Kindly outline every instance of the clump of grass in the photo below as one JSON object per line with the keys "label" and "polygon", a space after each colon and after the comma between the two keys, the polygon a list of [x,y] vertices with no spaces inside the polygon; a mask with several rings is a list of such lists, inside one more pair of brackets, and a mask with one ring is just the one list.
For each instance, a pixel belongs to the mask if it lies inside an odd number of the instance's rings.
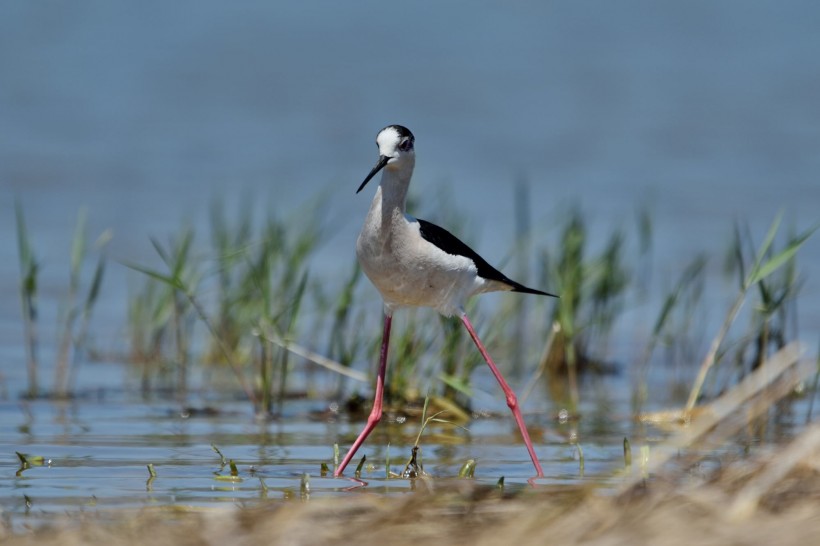
{"label": "clump of grass", "polygon": [[[72,371],[76,371],[78,361],[76,357],[79,348],[85,345],[90,318],[101,287],[105,269],[106,257],[103,250],[112,236],[109,231],[104,232],[95,243],[100,252],[88,291],[81,303],[77,301],[81,285],[82,265],[87,255],[87,235],[86,231],[87,215],[86,210],[81,210],[78,217],[72,243],[69,284],[62,321],[62,332],[55,369],[54,390],[57,397],[65,398],[70,394],[73,375]],[[73,347],[74,353],[73,366],[69,356]]]}
{"label": "clump of grass", "polygon": [[[85,346],[90,318],[101,288],[105,267],[105,255],[103,250],[112,236],[105,230],[94,244],[100,253],[86,296],[80,301],[82,267],[87,256],[86,210],[80,210],[72,241],[68,288],[61,312],[58,326],[59,336],[53,388],[53,396],[60,398],[68,397],[71,393],[72,371],[76,371],[79,349]],[[28,388],[25,396],[32,398],[41,395],[38,374],[38,335],[37,331],[38,311],[37,306],[39,262],[35,257],[20,201],[15,201],[15,210],[19,259],[21,276],[20,291],[27,361]],[[72,349],[74,354],[73,362],[71,357]]]}
{"label": "clump of grass", "polygon": [[[188,369],[195,317],[205,313],[195,296],[197,287],[203,276],[199,262],[192,257],[194,235],[193,228],[185,227],[179,235],[171,238],[168,244],[164,245],[155,238],[150,239],[154,249],[167,269],[167,273],[133,264],[128,266],[147,275],[148,279],[141,294],[131,301],[129,315],[131,329],[132,357],[151,357],[143,362],[142,386],[146,390],[150,385],[150,369],[155,368],[160,372],[160,376],[169,378],[181,403],[186,399],[188,387]],[[172,355],[168,355],[166,349],[170,345]]]}
{"label": "clump of grass", "polygon": [[[709,349],[703,360],[690,392],[684,411],[684,419],[690,415],[699,397],[707,374],[717,360],[718,352],[751,289],[765,280],[786,264],[793,261],[798,250],[816,230],[817,226],[799,235],[790,237],[783,249],[778,252],[774,251],[772,246],[780,225],[782,214],[779,214],[772,223],[763,241],[754,254],[752,264],[747,264],[740,235],[736,235],[735,250],[735,261],[740,281],[739,291]],[[769,287],[760,288],[762,294],[766,294],[766,299],[770,304],[767,314],[771,314],[783,305],[787,297],[793,293],[794,275],[786,275],[786,286],[780,290],[781,297],[772,299],[773,290]],[[767,321],[763,319],[760,323],[759,338],[767,336],[768,328]],[[793,265],[786,271],[793,270]]]}
{"label": "clump of grass", "polygon": [[144,394],[150,390],[150,384],[153,373],[149,368],[154,364],[158,363],[162,355],[162,345],[165,332],[164,326],[165,320],[163,316],[166,306],[159,293],[165,286],[157,281],[150,279],[143,283],[139,292],[129,296],[128,300],[127,323],[130,353],[128,358],[131,362],[140,363],[141,367],[141,387]]}
{"label": "clump of grass", "polygon": [[[796,249],[802,244],[801,236],[796,236],[792,233],[785,249],[790,255],[785,257],[785,263],[767,276],[762,277],[756,282],[757,292],[756,305],[754,305],[747,339],[753,347],[754,353],[750,361],[752,369],[760,366],[772,352],[781,349],[789,336],[787,332],[790,321],[796,317],[797,296],[803,282],[798,278]],[[743,233],[736,224],[734,238],[726,269],[728,274],[737,274],[739,286],[743,287],[745,271],[744,264],[750,262],[755,250],[753,237],[747,228]],[[764,253],[767,260],[773,260],[778,253],[773,243]],[[796,241],[797,246],[792,253],[787,246]],[[747,343],[741,343],[737,352],[745,351]],[[810,231],[804,235],[809,236]]]}
{"label": "clump of grass", "polygon": [[[283,400],[287,378],[289,351],[271,344],[270,338],[289,340],[295,336],[296,323],[306,290],[308,278],[306,260],[317,244],[320,231],[310,223],[297,223],[296,237],[289,236],[286,224],[272,217],[268,218],[260,234],[254,235],[248,215],[233,229],[222,218],[217,208],[212,214],[212,239],[218,262],[218,294],[220,317],[217,332],[223,343],[239,358],[249,354],[256,370],[254,379],[259,396],[260,411],[272,415],[274,400]],[[247,337],[248,331],[255,339]]]}
{"label": "clump of grass", "polygon": [[[186,297],[182,290],[175,289],[171,293],[171,320],[175,351],[174,361],[176,368],[176,391],[181,403],[186,399],[188,387],[188,371],[190,348],[194,319],[194,309],[195,301],[190,297]],[[194,238],[193,230],[187,227],[178,239],[173,240],[167,252],[156,240],[152,241],[155,249],[170,271],[170,277],[177,280],[181,286],[185,286],[187,294],[193,294],[200,279],[200,273],[191,259],[191,248]]]}
{"label": "clump of grass", "polygon": [[579,399],[577,379],[580,365],[594,361],[590,347],[604,342],[622,308],[624,294],[628,286],[629,276],[623,260],[624,246],[624,236],[621,231],[615,230],[604,248],[597,256],[588,256],[588,236],[586,223],[579,209],[572,209],[560,235],[558,258],[552,263],[544,252],[545,273],[556,293],[560,294],[560,299],[552,315],[550,323],[555,325],[555,338],[545,355],[544,365],[552,377],[551,384],[560,384],[559,378],[565,374],[567,378],[567,401],[574,412],[577,408]]}
{"label": "clump of grass", "polygon": [[204,361],[228,364],[257,414],[263,416],[274,415],[274,403],[285,398],[290,364],[287,343],[297,336],[298,318],[308,285],[307,259],[318,244],[322,224],[314,215],[295,223],[296,228],[286,229],[287,223],[270,216],[258,233],[253,230],[249,214],[243,214],[238,224],[231,226],[216,205],[211,213],[211,240],[215,266],[217,320],[213,319],[198,295],[202,285],[211,280],[192,257],[193,231],[186,230],[169,252],[155,242],[155,248],[165,264],[168,273],[136,265],[130,266],[165,286],[163,290],[152,289],[156,295],[153,304],[135,308],[134,317],[149,316],[155,319],[147,334],[138,326],[133,337],[141,342],[151,341],[145,354],[162,354],[163,344],[157,341],[170,337],[176,338],[177,392],[187,388],[186,373],[192,324],[189,318],[197,316],[210,333],[210,346],[203,355]]}

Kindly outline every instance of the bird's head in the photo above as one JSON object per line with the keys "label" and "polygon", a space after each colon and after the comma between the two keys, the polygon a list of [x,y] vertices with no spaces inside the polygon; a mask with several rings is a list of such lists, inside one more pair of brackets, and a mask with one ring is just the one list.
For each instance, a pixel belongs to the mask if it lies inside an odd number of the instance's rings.
{"label": "bird's head", "polygon": [[377,163],[359,187],[356,193],[360,192],[375,175],[384,168],[393,169],[412,168],[415,159],[414,142],[414,136],[407,128],[400,125],[390,125],[381,130],[376,137],[376,143],[379,149],[379,159]]}

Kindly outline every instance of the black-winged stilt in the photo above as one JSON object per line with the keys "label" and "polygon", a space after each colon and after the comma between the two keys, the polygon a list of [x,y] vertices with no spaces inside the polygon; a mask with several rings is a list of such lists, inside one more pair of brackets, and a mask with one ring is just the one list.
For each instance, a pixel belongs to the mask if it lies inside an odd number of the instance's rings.
{"label": "black-winged stilt", "polygon": [[495,291],[511,291],[552,296],[545,292],[526,287],[508,278],[448,231],[429,222],[412,217],[405,212],[406,195],[415,164],[414,136],[406,127],[391,124],[379,132],[376,139],[380,156],[378,162],[358,188],[357,193],[381,170],[382,178],[357,241],[357,255],[363,270],[379,291],[384,301],[384,327],[374,403],[366,425],[336,470],[334,476],[340,476],[358,449],[381,419],[389,339],[393,312],[404,306],[432,307],[445,316],[458,315],[502,388],[539,477],[544,475],[534,450],[515,396],[485,348],[464,311],[464,303],[471,295]]}

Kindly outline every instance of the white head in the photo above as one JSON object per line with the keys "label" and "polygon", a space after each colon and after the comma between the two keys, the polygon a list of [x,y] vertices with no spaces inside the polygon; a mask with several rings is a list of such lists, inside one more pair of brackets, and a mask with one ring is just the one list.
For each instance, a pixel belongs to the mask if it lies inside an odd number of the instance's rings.
{"label": "white head", "polygon": [[378,134],[376,140],[380,156],[377,163],[359,187],[356,193],[360,192],[371,179],[383,168],[394,169],[413,167],[415,155],[414,148],[414,136],[407,128],[400,125],[390,125],[381,130]]}

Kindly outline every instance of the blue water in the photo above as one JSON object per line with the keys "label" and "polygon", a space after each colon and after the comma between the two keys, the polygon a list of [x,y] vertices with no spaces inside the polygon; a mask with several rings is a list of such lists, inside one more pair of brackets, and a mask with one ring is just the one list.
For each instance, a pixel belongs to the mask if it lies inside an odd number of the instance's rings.
{"label": "blue water", "polygon": [[[236,6],[219,2],[85,2],[80,5],[5,1],[0,22],[0,174],[4,227],[0,236],[0,287],[8,293],[16,283],[11,197],[22,200],[40,254],[46,257],[45,281],[62,280],[70,230],[79,207],[88,206],[92,233],[113,229],[113,257],[135,260],[153,255],[147,236],[165,236],[187,219],[204,225],[209,201],[248,192],[284,212],[324,191],[330,198],[337,229],[318,261],[322,267],[348,259],[369,197],[352,193],[377,157],[372,139],[384,124],[403,123],[416,133],[419,158],[414,192],[433,198],[439,185],[449,185],[483,253],[494,262],[506,258],[513,233],[513,184],[521,178],[530,184],[534,231],[545,239],[554,236],[556,211],[579,202],[604,232],[617,223],[630,224],[636,209],[647,204],[654,214],[661,275],[670,276],[697,251],[723,252],[736,219],[748,220],[759,239],[778,209],[802,229],[820,218],[820,116],[819,7],[814,2],[567,2],[494,4],[423,2],[393,6],[382,2],[286,4],[257,1]],[[817,296],[818,247],[815,242],[804,252],[808,292]],[[16,334],[16,302],[7,297],[0,308],[3,341]],[[112,272],[114,294],[124,291],[122,276]]]}
{"label": "blue water", "polygon": [[[354,240],[371,193],[353,194],[376,159],[375,133],[389,123],[403,123],[415,133],[418,157],[413,192],[438,223],[448,225],[447,214],[435,209],[440,187],[448,188],[476,248],[493,263],[514,259],[514,186],[528,183],[534,249],[555,240],[561,211],[577,203],[587,214],[598,244],[617,226],[632,227],[637,209],[649,207],[654,219],[653,290],[645,303],[632,303],[612,358],[623,363],[634,359],[656,315],[663,293],[697,251],[709,252],[709,293],[715,296],[704,329],[710,337],[735,291],[719,274],[735,220],[748,223],[758,242],[779,209],[785,211],[785,226],[803,230],[820,220],[820,4],[815,2],[693,1],[684,3],[645,1],[395,3],[158,1],[126,2],[102,0],[74,3],[9,0],[0,9],[0,292],[0,369],[6,396],[4,434],[14,434],[24,413],[10,402],[24,386],[13,198],[20,198],[42,268],[41,309],[44,363],[53,359],[54,326],[66,283],[71,234],[78,210],[88,207],[90,235],[112,230],[111,261],[92,329],[95,344],[108,351],[124,350],[125,307],[136,276],[116,262],[156,262],[149,236],[166,237],[188,221],[197,227],[204,248],[209,204],[218,198],[237,211],[243,195],[254,195],[257,212],[270,208],[285,216],[322,195],[329,201],[326,240],[311,262],[311,274],[333,287],[352,264]],[[820,244],[815,237],[799,253],[803,284],[798,328],[812,346],[820,324]],[[115,436],[113,452],[97,456],[104,461],[131,457],[122,469],[142,490],[143,464],[157,452],[130,453]],[[301,439],[311,463],[284,471],[297,476],[315,465],[334,435],[323,426]],[[81,386],[134,386],[119,375],[101,379],[99,368],[82,369]],[[65,433],[100,447],[121,421],[115,412],[108,430]],[[133,403],[122,419],[152,424],[153,407]],[[59,431],[38,427],[32,450],[60,444]],[[204,435],[184,444],[184,457],[211,457]],[[368,286],[360,303],[378,321],[379,296]],[[505,441],[490,442],[488,460],[507,461]],[[224,425],[233,430],[248,421],[247,412]],[[62,473],[60,468],[28,471],[30,477]],[[249,460],[255,440],[235,448]],[[475,444],[445,460],[457,460],[479,448]],[[611,442],[606,458],[618,459],[618,441]],[[80,457],[81,450],[66,449],[53,456]],[[3,473],[17,466],[7,452]],[[53,423],[46,404],[39,422]],[[517,449],[514,467],[528,464]],[[112,407],[81,406],[93,414]],[[182,469],[175,476],[184,488],[187,478]],[[262,472],[272,479],[279,472],[271,466]],[[157,443],[138,436],[142,449]],[[265,449],[258,459],[274,465]]]}

